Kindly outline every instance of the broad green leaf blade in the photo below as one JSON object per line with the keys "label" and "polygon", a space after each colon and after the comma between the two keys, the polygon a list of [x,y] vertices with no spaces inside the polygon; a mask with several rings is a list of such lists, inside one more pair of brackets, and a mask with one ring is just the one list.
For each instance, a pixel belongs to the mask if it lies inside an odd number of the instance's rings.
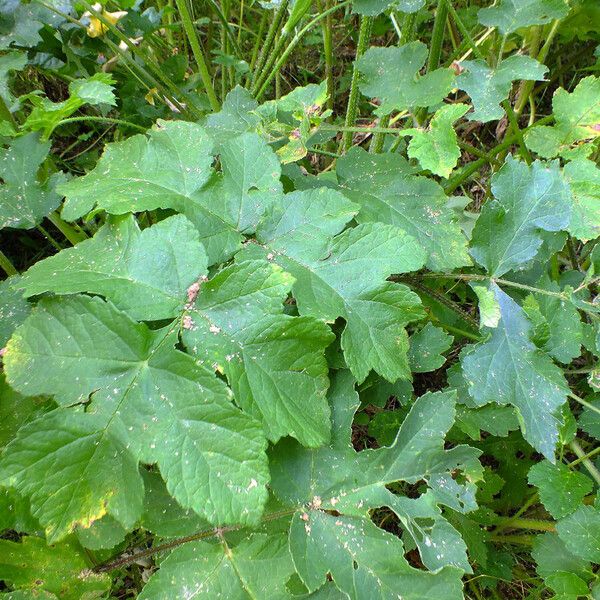
{"label": "broad green leaf blade", "polygon": [[4,373],[0,372],[0,449],[7,445],[15,436],[20,426],[24,423],[34,418],[40,410],[42,403],[41,399],[30,397],[24,397],[9,386],[6,382]]}
{"label": "broad green leaf blade", "polygon": [[528,480],[531,485],[535,485],[539,491],[541,501],[548,512],[556,519],[560,519],[575,511],[581,504],[584,497],[592,491],[593,483],[587,476],[575,470],[570,469],[561,463],[553,464],[547,461],[543,461],[534,465],[529,471]]}
{"label": "broad green leaf blade", "polygon": [[0,347],[4,346],[17,326],[21,324],[27,317],[30,313],[32,308],[31,304],[23,298],[23,294],[20,290],[20,277],[14,276],[6,279],[0,283]]}
{"label": "broad green leaf blade", "polygon": [[179,121],[158,121],[154,128],[148,131],[148,135],[135,135],[126,140],[107,145],[101,158],[95,168],[85,176],[74,179],[60,186],[59,191],[67,197],[62,213],[62,217],[70,221],[83,216],[95,207],[111,214],[122,214],[164,208],[183,209],[190,199],[208,180],[212,173],[212,142],[204,130],[196,124]]}
{"label": "broad green leaf blade", "polygon": [[513,55],[500,62],[496,67],[491,69],[484,60],[466,61],[459,64],[466,70],[457,77],[457,84],[459,88],[467,92],[472,99],[475,110],[469,116],[470,120],[485,122],[501,119],[504,115],[504,111],[499,105],[508,98],[513,82],[520,80],[543,80],[548,68],[531,57],[520,55]]}
{"label": "broad green leaf blade", "polygon": [[31,133],[13,140],[8,149],[0,149],[0,177],[4,183],[0,187],[0,229],[7,227],[25,229],[33,228],[46,216],[60,205],[60,196],[53,190],[59,176],[54,176],[42,183],[38,182],[37,174],[42,164],[48,155],[50,147],[50,142],[40,142],[38,134]]}
{"label": "broad green leaf blade", "polygon": [[205,128],[212,138],[217,147],[227,141],[249,131],[256,131],[261,121],[260,116],[255,112],[259,105],[250,92],[244,88],[238,85],[227,94],[221,109],[218,113],[212,113],[207,116]]}
{"label": "broad green leaf blade", "polygon": [[294,598],[285,588],[286,582],[294,570],[287,544],[286,536],[280,534],[270,535],[254,533],[235,547],[230,547],[223,538],[220,543],[212,544],[201,541],[185,544],[173,550],[161,564],[159,569],[150,579],[139,596],[139,600],[168,600],[198,597],[215,598],[223,598],[229,600],[271,599],[276,600]]}
{"label": "broad green leaf blade", "polygon": [[428,322],[422,329],[410,337],[410,349],[408,355],[411,371],[421,373],[433,371],[439,368],[445,363],[446,359],[442,354],[451,347],[454,338],[443,331],[443,329],[434,326]]}
{"label": "broad green leaf blade", "polygon": [[[295,278],[293,292],[300,314],[332,321],[341,316],[348,322],[341,341],[350,368],[361,382],[372,368],[391,381],[411,376],[404,356],[407,348],[404,325],[423,316],[418,296],[403,286],[385,281],[388,275],[416,270],[423,264],[424,254],[415,239],[395,227],[380,223],[363,224],[345,231],[332,239],[330,233],[342,228],[344,220],[349,219],[354,206],[335,190],[321,189],[286,195],[280,207],[265,217],[257,231],[257,238],[263,247],[250,244],[240,256],[244,258],[263,258],[278,264]],[[334,199],[330,210],[322,201],[323,193]]]}
{"label": "broad green leaf blade", "polygon": [[456,133],[453,126],[454,122],[461,118],[469,109],[468,105],[460,104],[443,105],[434,115],[427,130],[418,130],[413,136],[408,148],[408,157],[417,159],[423,169],[427,169],[436,175],[447,178],[455,167],[460,157],[460,151],[458,147]]}
{"label": "broad green leaf blade", "polygon": [[109,575],[93,573],[87,557],[81,548],[72,540],[50,546],[46,545],[46,541],[38,537],[24,536],[19,543],[0,539],[0,579],[19,589],[31,591],[32,597],[44,597],[45,591],[65,600],[80,600],[84,598],[97,598],[104,597],[110,587],[111,581]]}
{"label": "broad green leaf blade", "polygon": [[[68,298],[41,301],[41,310],[34,312],[12,337],[5,356],[5,367],[9,383],[20,393],[54,395],[56,401],[65,406],[93,398],[87,414],[69,408],[51,413],[52,426],[64,432],[55,449],[59,456],[50,455],[54,438],[47,439],[50,448],[30,463],[32,455],[20,450],[27,447],[29,436],[47,438],[47,428],[42,420],[30,426],[7,449],[0,466],[3,478],[16,483],[31,495],[43,525],[52,530],[55,540],[65,535],[78,523],[89,524],[89,520],[107,512],[118,518],[121,507],[112,509],[111,501],[131,506],[121,498],[136,486],[141,497],[141,478],[131,472],[138,461],[158,464],[170,492],[183,507],[193,509],[212,523],[256,523],[266,499],[265,485],[268,475],[264,451],[266,443],[260,424],[233,406],[229,389],[207,368],[197,363],[193,358],[174,349],[173,326],[154,332],[98,298],[73,296]],[[78,440],[68,433],[73,420],[86,435],[81,439],[91,448],[88,457],[79,462],[83,481],[70,480],[57,465],[63,463],[65,470],[74,456],[68,446]],[[84,500],[72,498],[66,490],[57,501],[50,501],[53,491],[44,487],[41,482],[59,489],[67,483],[75,488],[70,494],[85,494]],[[87,485],[92,485],[96,476],[107,485],[106,495],[84,493]],[[129,528],[141,511],[141,503],[120,521]],[[47,467],[43,461],[51,461],[57,474],[55,478],[44,479]],[[116,486],[111,472],[125,472],[121,463],[128,466],[128,473]]]}
{"label": "broad green leaf blade", "polygon": [[[396,512],[409,533],[413,535],[428,568],[435,570],[451,564],[469,570],[465,546],[454,529],[445,521],[431,496],[426,499],[410,500],[392,494],[385,486],[397,481],[433,480],[439,475],[447,474],[450,469],[465,468],[466,460],[472,468],[477,452],[462,446],[446,453],[443,448],[444,436],[452,424],[454,413],[454,394],[427,394],[418,400],[403,423],[394,444],[390,447],[356,453],[347,443],[349,433],[343,434],[343,429],[350,426],[350,417],[357,405],[352,379],[338,375],[333,381],[330,397],[332,408],[335,446],[313,450],[303,449],[292,441],[282,440],[273,450],[270,457],[273,492],[284,502],[293,506],[310,504],[313,508],[336,511],[342,515],[366,517],[370,509],[387,506]],[[437,550],[434,554],[423,533],[436,542]]]}
{"label": "broad green leaf blade", "polygon": [[500,308],[500,320],[498,326],[492,330],[489,340],[467,348],[463,351],[461,359],[462,369],[469,388],[469,392],[479,406],[492,402],[514,405],[518,410],[522,420],[522,428],[525,439],[553,463],[559,428],[559,408],[566,402],[568,387],[562,373],[542,351],[538,350],[530,340],[532,327],[521,308],[495,284],[491,284],[490,289],[495,295]]}
{"label": "broad green leaf blade", "polygon": [[462,406],[457,406],[457,410],[456,425],[470,437],[475,440],[481,440],[480,431],[490,432],[493,436],[506,437],[510,431],[519,430],[519,422],[515,410],[509,406],[501,406],[494,404],[489,404],[475,409]]}
{"label": "broad green leaf blade", "polygon": [[333,336],[325,324],[310,317],[291,317],[283,314],[283,302],[291,288],[294,279],[276,265],[263,261],[249,261],[235,264],[222,270],[210,280],[201,284],[200,293],[183,318],[183,339],[186,346],[204,362],[216,366],[225,373],[240,406],[261,421],[268,438],[274,441],[289,434],[308,446],[321,445],[329,440],[329,410],[325,396],[328,385],[327,372],[324,350],[333,340]]}
{"label": "broad green leaf blade", "polygon": [[600,77],[589,76],[581,80],[571,94],[560,87],[555,93],[553,99],[553,113],[555,117],[555,125],[536,127],[527,132],[525,139],[527,146],[543,158],[551,158],[560,156],[568,160],[587,157],[593,152],[594,145],[586,142],[597,140],[600,135],[598,127],[600,120]]}
{"label": "broad green leaf blade", "polygon": [[6,448],[0,463],[0,483],[16,488],[22,494],[30,498],[32,513],[44,527],[49,542],[60,540],[73,531],[76,525],[86,528],[106,514],[110,514],[127,529],[131,529],[141,512],[143,489],[135,458],[128,452],[123,437],[106,433],[106,420],[98,415],[86,415],[80,412],[59,409],[42,416],[21,428],[16,437]]}
{"label": "broad green leaf blade", "polygon": [[[471,260],[467,251],[467,241],[456,219],[455,214],[448,205],[448,199],[439,185],[429,178],[411,176],[410,167],[395,155],[371,155],[357,148],[338,160],[336,168],[342,192],[361,207],[357,219],[360,223],[381,222],[397,226],[416,239],[427,254],[427,267],[434,271],[444,271],[471,264]],[[364,177],[363,172],[368,172],[370,177]]]}
{"label": "broad green leaf blade", "polygon": [[418,74],[425,63],[427,56],[427,46],[418,40],[399,47],[371,47],[357,60],[356,65],[360,74],[359,86],[363,94],[370,98],[378,97],[382,102],[376,113],[381,116],[396,110],[402,110],[422,106],[432,106],[442,101],[451,90],[455,75],[451,69],[438,69],[422,76]]}
{"label": "broad green leaf blade", "polygon": [[120,309],[139,320],[156,320],[172,318],[182,311],[187,298],[186,291],[191,284],[207,273],[207,258],[196,229],[183,215],[174,215],[141,232],[133,216],[129,215],[122,217],[113,217],[98,232],[94,237],[35,264],[24,275],[18,287],[23,288],[26,297],[51,292],[62,294],[85,292],[99,294],[110,300]]}
{"label": "broad green leaf blade", "polygon": [[478,298],[478,306],[480,318],[480,328],[485,327],[494,328],[498,325],[500,318],[500,308],[496,300],[495,294],[486,285],[472,283],[471,286]]}
{"label": "broad green leaf blade", "polygon": [[316,510],[295,513],[290,532],[290,547],[296,569],[310,592],[324,585],[328,571],[339,590],[344,592],[353,600],[367,600],[375,597],[385,599],[397,598],[400,589],[402,597],[407,600],[429,598],[462,598],[462,586],[460,582],[460,571],[447,567],[435,575],[412,568],[403,556],[404,551],[402,543],[398,538],[378,528],[368,519],[359,517],[335,516]]}
{"label": "broad green leaf blade", "polygon": [[570,552],[576,556],[594,563],[600,563],[600,512],[595,506],[580,506],[575,512],[569,515],[558,522],[556,528],[560,538]]}
{"label": "broad green leaf blade", "polygon": [[520,28],[524,28],[533,25],[543,25],[554,19],[561,19],[569,13],[569,7],[566,0],[500,0],[497,5],[480,9],[478,13],[478,19],[481,24],[490,27],[497,27],[503,35],[511,33]]}
{"label": "broad green leaf blade", "polygon": [[380,14],[386,10],[392,3],[395,9],[405,13],[415,13],[425,5],[425,0],[354,0],[352,4],[353,8],[353,12],[367,16],[375,16]]}
{"label": "broad green leaf blade", "polygon": [[[38,32],[46,24],[56,27],[64,21],[63,17],[59,16],[48,8],[38,4],[14,2],[4,2],[0,10],[0,18],[2,22],[2,30],[0,34],[0,48],[6,49],[14,45],[20,47],[31,48],[37,45],[42,39]],[[57,0],[53,0],[49,3],[52,7],[58,4]]]}
{"label": "broad green leaf blade", "polygon": [[516,160],[509,156],[505,164],[492,178],[492,191],[495,197],[485,204],[474,228],[471,245],[471,253],[478,263],[485,267],[489,274],[494,277],[500,277],[536,256],[543,242],[541,231],[554,232],[566,229],[570,220],[572,202],[569,187],[563,178],[557,162],[546,164],[536,161],[530,166]]}
{"label": "broad green leaf blade", "polygon": [[568,163],[564,168],[564,176],[571,189],[573,200],[573,211],[569,231],[573,236],[584,242],[600,237],[600,170],[593,161],[581,158]]}

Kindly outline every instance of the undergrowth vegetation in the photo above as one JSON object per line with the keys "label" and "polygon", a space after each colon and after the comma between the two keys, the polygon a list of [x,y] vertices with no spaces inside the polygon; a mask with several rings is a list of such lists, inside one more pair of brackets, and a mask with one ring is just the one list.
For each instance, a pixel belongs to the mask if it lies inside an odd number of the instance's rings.
{"label": "undergrowth vegetation", "polygon": [[6,0],[0,3],[0,378],[0,596],[10,599],[294,599],[411,600],[600,598],[600,304],[597,299],[600,270],[600,5],[597,0],[116,0],[92,5],[84,0]]}

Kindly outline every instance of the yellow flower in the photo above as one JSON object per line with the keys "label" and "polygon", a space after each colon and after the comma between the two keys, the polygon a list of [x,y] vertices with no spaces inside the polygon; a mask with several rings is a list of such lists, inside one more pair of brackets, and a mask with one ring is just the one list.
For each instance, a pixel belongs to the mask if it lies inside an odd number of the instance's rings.
{"label": "yellow flower", "polygon": [[[93,38],[102,36],[107,32],[108,28],[99,18],[86,11],[82,16],[82,18],[86,17],[89,18],[89,24],[86,28],[88,36]],[[114,25],[123,17],[127,14],[127,11],[107,12],[100,3],[95,3],[92,8],[97,12],[100,13],[105,20]]]}

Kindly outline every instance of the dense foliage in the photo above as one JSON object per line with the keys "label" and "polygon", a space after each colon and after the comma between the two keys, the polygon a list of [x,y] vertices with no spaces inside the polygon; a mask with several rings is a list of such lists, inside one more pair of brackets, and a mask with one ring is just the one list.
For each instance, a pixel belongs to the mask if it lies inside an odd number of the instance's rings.
{"label": "dense foliage", "polygon": [[301,599],[600,599],[600,362],[600,168],[600,5],[597,0],[207,0],[111,0],[91,6],[84,0],[6,0],[0,3],[0,265],[6,276],[0,284],[0,595],[9,599]]}

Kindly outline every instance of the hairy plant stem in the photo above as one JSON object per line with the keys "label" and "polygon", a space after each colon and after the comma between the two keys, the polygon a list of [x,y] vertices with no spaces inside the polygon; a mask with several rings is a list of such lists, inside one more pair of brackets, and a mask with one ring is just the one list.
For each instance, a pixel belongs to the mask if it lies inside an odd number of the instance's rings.
{"label": "hairy plant stem", "polygon": [[181,17],[186,35],[191,47],[192,51],[204,88],[209,100],[212,109],[216,112],[220,110],[220,104],[217,98],[205,58],[193,23],[188,9],[186,0],[176,0],[176,4]]}
{"label": "hairy plant stem", "polygon": [[520,529],[540,531],[548,531],[552,532],[555,531],[555,524],[553,521],[508,517],[499,517],[495,520],[500,524],[507,524],[506,528],[515,529]]}
{"label": "hairy plant stem", "polygon": [[286,13],[289,0],[283,0],[275,12],[267,33],[267,35],[256,62],[254,66],[250,89],[255,90],[258,85],[259,78],[273,44],[275,41],[276,35],[279,30],[284,17]]}
{"label": "hairy plant stem", "polygon": [[345,0],[342,2],[333,6],[315,17],[310,21],[300,30],[293,37],[277,62],[269,72],[266,78],[255,95],[257,100],[262,97],[271,81],[287,60],[290,54],[307,33],[323,19],[333,12],[341,8],[350,4],[352,0]]}
{"label": "hairy plant stem", "polygon": [[444,35],[445,31],[448,14],[448,0],[438,0],[438,4],[436,9],[429,54],[427,65],[427,72],[430,72],[438,68],[440,61]]}
{"label": "hairy plant stem", "polygon": [[[177,538],[173,540],[136,553],[128,554],[123,554],[117,559],[97,565],[91,570],[96,573],[105,573],[132,563],[155,554],[161,552],[175,548],[183,544],[213,537],[220,537],[224,533],[240,530],[245,527],[240,525],[234,526],[219,527],[208,530],[202,530],[188,536]],[[297,509],[291,509],[267,514],[260,521],[264,523],[282,518],[294,514]]]}
{"label": "hairy plant stem", "polygon": [[[371,33],[373,18],[368,16],[362,16],[360,21],[359,34],[354,63],[345,120],[345,127],[352,127],[356,121],[358,110],[359,91],[358,86],[359,71],[356,61],[366,52],[369,42]],[[352,145],[353,136],[351,131],[346,131],[343,136],[340,146],[340,153],[348,151]]]}
{"label": "hairy plant stem", "polygon": [[147,131],[147,128],[143,127],[132,122],[120,119],[100,116],[89,116],[74,117],[70,117],[62,120],[56,124],[53,130],[65,124],[77,122],[103,122],[111,124],[122,125],[132,128],[144,133]]}
{"label": "hairy plant stem", "polygon": [[[326,18],[322,23],[323,47],[325,59],[325,74],[327,94],[327,101],[326,105],[329,110],[334,110],[334,104],[335,88],[333,74],[333,13],[329,12]],[[325,0],[325,10],[333,8],[333,0]],[[319,10],[322,12],[320,0],[319,1]]]}
{"label": "hairy plant stem", "polygon": [[87,234],[82,230],[77,230],[72,226],[60,217],[57,211],[54,211],[48,215],[48,219],[64,236],[73,246],[88,238]]}
{"label": "hairy plant stem", "polygon": [[0,267],[6,274],[8,276],[18,275],[18,272],[8,257],[0,250]]}
{"label": "hairy plant stem", "polygon": [[589,459],[584,451],[576,440],[573,440],[569,445],[572,450],[578,457],[581,461],[583,465],[587,470],[595,481],[597,485],[600,485],[600,472],[596,467]]}
{"label": "hairy plant stem", "polygon": [[575,394],[571,392],[570,394],[569,392],[569,397],[574,400],[581,405],[598,414],[600,414],[600,408],[597,407]]}

